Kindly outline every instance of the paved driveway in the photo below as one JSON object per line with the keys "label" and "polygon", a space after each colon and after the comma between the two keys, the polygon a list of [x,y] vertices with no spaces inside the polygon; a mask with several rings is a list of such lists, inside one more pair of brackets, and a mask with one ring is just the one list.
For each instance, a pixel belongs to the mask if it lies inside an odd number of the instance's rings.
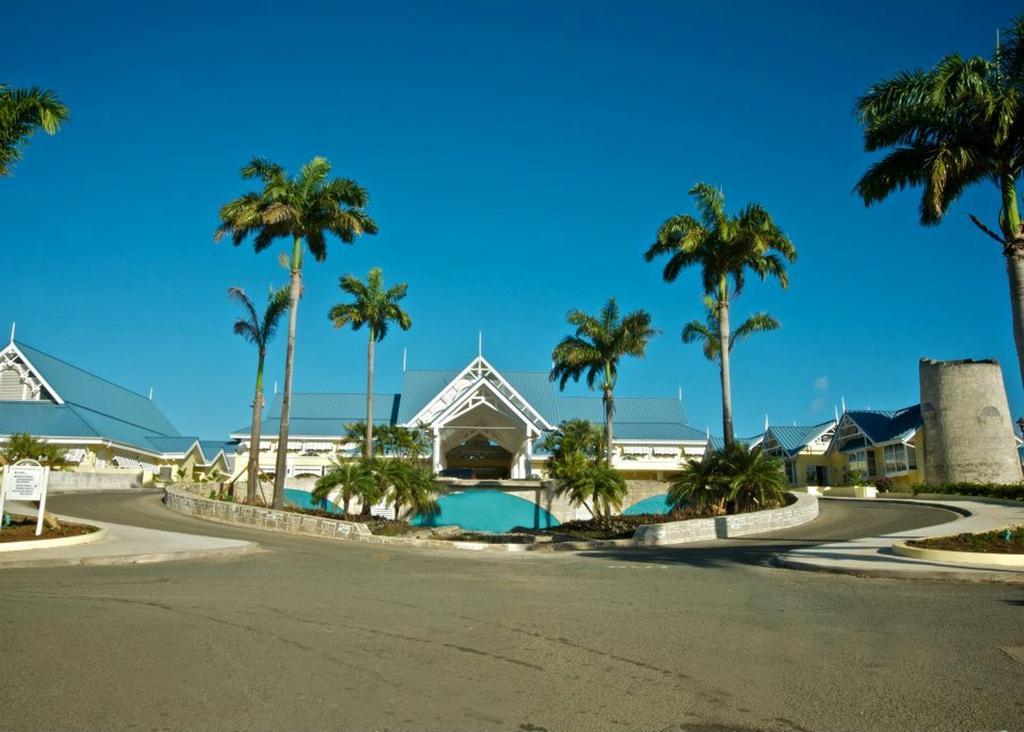
{"label": "paved driveway", "polygon": [[947,512],[920,506],[824,502],[819,520],[778,534],[698,547],[543,555],[468,554],[380,547],[283,536],[213,525],[171,513],[152,495],[53,498],[53,510],[116,522],[259,541],[268,552],[228,561],[6,571],[0,578],[0,685],[5,729],[259,730],[264,729],[451,730],[656,730],[1021,729],[1024,713],[1024,666],[1009,655],[1024,644],[1024,590],[1002,586],[877,580],[788,571],[763,565],[780,548],[912,528],[951,519]]}

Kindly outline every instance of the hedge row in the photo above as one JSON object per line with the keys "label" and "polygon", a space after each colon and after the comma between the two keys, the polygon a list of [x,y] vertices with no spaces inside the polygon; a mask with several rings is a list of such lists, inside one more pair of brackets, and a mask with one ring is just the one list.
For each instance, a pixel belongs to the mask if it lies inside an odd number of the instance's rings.
{"label": "hedge row", "polygon": [[931,493],[938,494],[947,494],[967,496],[976,496],[1011,500],[1024,501],[1024,483],[1010,484],[970,483],[955,483],[942,485],[922,485],[914,486],[913,491],[914,495]]}

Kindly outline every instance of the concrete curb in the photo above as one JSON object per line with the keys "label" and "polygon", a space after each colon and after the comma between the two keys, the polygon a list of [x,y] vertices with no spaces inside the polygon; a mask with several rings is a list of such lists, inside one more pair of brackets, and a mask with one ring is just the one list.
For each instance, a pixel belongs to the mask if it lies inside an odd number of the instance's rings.
{"label": "concrete curb", "polygon": [[96,530],[87,534],[50,539],[32,540],[4,543],[0,543],[0,553],[38,550],[71,546],[92,543],[107,539],[108,530],[104,527],[92,526]]}
{"label": "concrete curb", "polygon": [[930,549],[910,546],[905,542],[895,542],[892,547],[895,554],[902,556],[929,561],[963,564],[998,565],[1019,568],[1024,568],[1024,554],[972,552]]}
{"label": "concrete curb", "polygon": [[249,543],[245,546],[208,549],[116,555],[93,557],[76,557],[15,560],[0,562],[0,570],[7,569],[79,566],[118,566],[201,559],[228,559],[266,551],[257,544]]}
{"label": "concrete curb", "polygon": [[1004,574],[998,571],[970,568],[966,568],[962,571],[945,571],[940,574],[930,569],[912,570],[908,569],[858,568],[851,568],[813,564],[787,558],[783,555],[778,555],[772,559],[771,564],[776,567],[812,573],[843,575],[865,578],[944,582],[991,583],[998,583],[1017,586],[1024,586],[1024,576],[1016,572]]}

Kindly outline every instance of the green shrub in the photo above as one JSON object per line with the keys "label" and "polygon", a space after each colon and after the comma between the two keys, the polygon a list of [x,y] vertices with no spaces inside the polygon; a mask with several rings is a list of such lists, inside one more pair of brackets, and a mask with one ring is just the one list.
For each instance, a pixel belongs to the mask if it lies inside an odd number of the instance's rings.
{"label": "green shrub", "polygon": [[1020,501],[1024,501],[1024,483],[1008,484],[980,483],[969,483],[968,482],[938,485],[920,485],[912,487],[914,495],[931,493],[937,494],[985,497]]}

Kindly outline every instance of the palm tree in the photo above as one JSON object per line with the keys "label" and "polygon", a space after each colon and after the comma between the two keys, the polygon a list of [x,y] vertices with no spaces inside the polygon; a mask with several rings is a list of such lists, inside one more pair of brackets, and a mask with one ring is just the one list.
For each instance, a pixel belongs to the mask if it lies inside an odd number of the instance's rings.
{"label": "palm tree", "polygon": [[362,498],[372,487],[372,476],[366,469],[365,465],[358,461],[346,460],[335,460],[324,476],[317,480],[311,497],[317,501],[326,501],[337,490],[341,503],[334,501],[335,505],[341,507],[345,517],[349,516],[349,507],[353,497]]}
{"label": "palm tree", "polygon": [[260,473],[259,462],[261,435],[262,410],[264,401],[263,390],[263,374],[267,348],[277,329],[280,319],[289,306],[288,287],[283,287],[269,292],[267,304],[262,316],[258,313],[254,304],[242,288],[232,287],[228,291],[229,298],[239,303],[245,311],[245,315],[237,320],[233,327],[234,332],[256,346],[258,354],[258,361],[252,411],[249,456],[247,471],[247,492],[246,503],[253,504],[256,499]]}
{"label": "palm tree", "polygon": [[[704,355],[709,360],[721,364],[720,354],[721,350],[721,344],[716,310],[711,302],[706,302],[707,308],[705,323],[698,320],[691,321],[684,326],[681,336],[683,342],[688,344],[698,341],[702,343]],[[731,335],[729,343],[730,350],[739,342],[756,333],[777,330],[780,326],[779,320],[763,311],[751,316],[740,325]]]}
{"label": "palm tree", "polygon": [[361,235],[377,233],[377,225],[364,210],[368,202],[367,192],[353,180],[344,178],[329,179],[331,168],[326,158],[315,157],[301,168],[297,176],[289,177],[283,167],[260,158],[253,159],[240,173],[245,180],[259,179],[263,187],[260,192],[248,192],[224,205],[220,210],[221,223],[214,236],[216,242],[229,234],[234,245],[240,245],[252,234],[256,252],[264,251],[277,238],[292,239],[292,251],[288,264],[290,271],[289,300],[289,321],[282,402],[274,487],[273,508],[283,508],[298,302],[302,289],[302,271],[304,244],[316,261],[324,261],[327,253],[326,234],[332,234],[348,245]]}
{"label": "palm tree", "polygon": [[682,271],[691,266],[699,266],[702,271],[702,284],[704,292],[711,300],[718,326],[723,413],[723,430],[726,446],[734,443],[731,391],[730,358],[730,306],[733,299],[739,296],[744,286],[747,270],[753,271],[762,281],[769,276],[775,277],[785,289],[789,283],[784,263],[796,261],[796,249],[764,208],[757,204],[748,204],[733,218],[725,213],[724,192],[706,183],[698,183],[689,190],[700,213],[700,219],[687,214],[676,215],[666,220],[658,230],[656,240],[643,255],[648,262],[662,256],[670,257],[662,270],[665,282],[674,282]]}
{"label": "palm tree", "polygon": [[10,176],[14,164],[22,158],[21,149],[36,130],[41,129],[49,135],[55,134],[69,117],[69,109],[59,101],[54,91],[41,89],[37,87],[15,88],[0,84],[0,177]]}
{"label": "palm tree", "polygon": [[1014,337],[1022,381],[1024,377],[1024,234],[1016,186],[1024,168],[1024,15],[1014,19],[1005,35],[1007,43],[996,47],[993,58],[946,56],[930,70],[904,71],[871,87],[857,102],[857,111],[864,130],[864,144],[867,151],[889,150],[885,156],[869,168],[855,188],[869,206],[908,186],[921,186],[920,221],[925,226],[937,225],[968,186],[989,180],[999,189],[998,226],[989,228],[980,217],[970,214],[969,218],[985,235],[997,241],[1007,266]]}
{"label": "palm tree", "polygon": [[354,298],[354,302],[340,303],[331,308],[329,315],[336,328],[350,326],[357,331],[365,325],[368,330],[366,416],[366,458],[372,458],[374,453],[373,438],[373,392],[375,345],[386,337],[390,323],[396,323],[404,330],[408,330],[412,325],[410,316],[401,307],[399,303],[407,294],[408,283],[400,283],[389,288],[384,287],[382,269],[374,267],[370,270],[365,283],[350,273],[342,277],[339,284],[341,290]]}
{"label": "palm tree", "polygon": [[567,322],[577,328],[575,334],[564,338],[557,345],[552,354],[553,365],[549,377],[551,381],[558,380],[561,391],[570,378],[576,382],[585,374],[588,387],[593,390],[596,384],[601,390],[604,408],[606,451],[607,463],[612,465],[613,437],[614,389],[617,381],[619,361],[625,356],[643,357],[650,338],[658,333],[651,327],[651,317],[646,311],[640,310],[621,316],[615,298],[610,298],[596,317],[575,309],[567,315]]}
{"label": "palm tree", "polygon": [[400,460],[377,457],[372,459],[364,458],[362,462],[364,469],[371,475],[370,489],[365,492],[362,502],[361,515],[367,517],[371,515],[371,507],[387,496],[390,489],[396,484],[404,482],[407,478],[405,461]]}
{"label": "palm tree", "polygon": [[689,458],[670,486],[668,500],[676,510],[685,506],[697,516],[710,516],[719,515],[725,512],[726,491],[720,476],[718,463],[720,453],[714,451],[709,453],[702,459]]}
{"label": "palm tree", "polygon": [[396,520],[400,519],[402,508],[408,506],[412,514],[435,515],[440,512],[440,507],[434,497],[438,491],[438,486],[432,471],[428,468],[405,460],[393,459],[385,462],[392,463],[390,485],[387,494],[388,500],[394,504]]}
{"label": "palm tree", "polygon": [[751,448],[742,443],[737,443],[723,450],[717,462],[718,473],[727,489],[727,498],[732,504],[732,513],[738,513],[776,507],[783,505],[787,484],[781,460],[764,453],[759,446]]}

